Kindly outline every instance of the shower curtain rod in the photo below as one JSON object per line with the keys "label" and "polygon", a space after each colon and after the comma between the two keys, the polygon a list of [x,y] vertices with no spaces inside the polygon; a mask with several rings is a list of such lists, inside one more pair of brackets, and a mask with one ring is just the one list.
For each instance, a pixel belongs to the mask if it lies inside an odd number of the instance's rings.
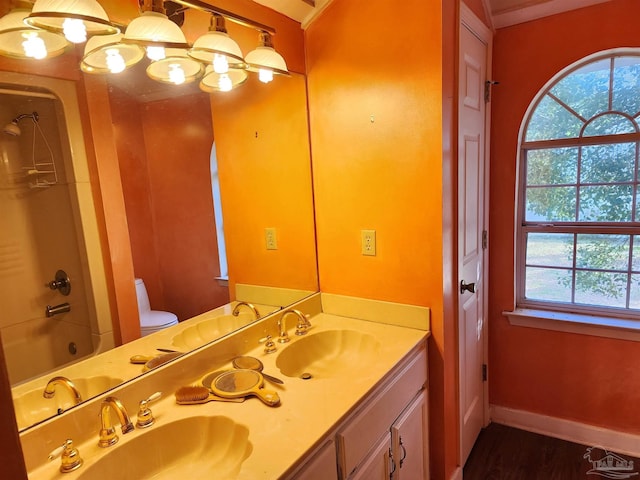
{"label": "shower curtain rod", "polygon": [[59,98],[52,94],[41,92],[30,91],[20,90],[14,90],[10,89],[0,88],[0,94],[6,94],[18,96],[24,96],[33,97],[46,98],[56,100]]}

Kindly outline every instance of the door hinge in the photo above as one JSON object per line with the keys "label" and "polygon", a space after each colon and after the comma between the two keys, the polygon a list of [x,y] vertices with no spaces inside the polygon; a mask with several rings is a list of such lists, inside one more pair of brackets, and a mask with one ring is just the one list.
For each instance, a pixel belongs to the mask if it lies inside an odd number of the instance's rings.
{"label": "door hinge", "polygon": [[487,230],[483,230],[482,233],[482,248],[483,250],[487,249],[488,239],[488,234]]}
{"label": "door hinge", "polygon": [[491,99],[491,88],[493,85],[497,85],[500,83],[496,81],[486,80],[485,82],[485,86],[484,97],[485,103],[489,103]]}
{"label": "door hinge", "polygon": [[484,364],[482,366],[482,379],[483,381],[487,381],[487,366],[488,365]]}

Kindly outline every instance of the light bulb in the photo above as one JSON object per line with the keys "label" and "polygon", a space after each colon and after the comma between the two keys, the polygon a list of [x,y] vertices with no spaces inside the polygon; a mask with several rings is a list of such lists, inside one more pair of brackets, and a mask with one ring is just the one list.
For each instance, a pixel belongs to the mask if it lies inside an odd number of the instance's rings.
{"label": "light bulb", "polygon": [[146,53],[148,58],[153,61],[163,60],[166,56],[165,48],[161,46],[146,46]]}
{"label": "light bulb", "polygon": [[218,80],[218,86],[219,90],[224,92],[231,91],[233,87],[232,81],[228,74],[224,73],[222,74],[221,74]]}
{"label": "light bulb", "polygon": [[119,73],[125,70],[126,64],[124,59],[117,48],[111,48],[106,51],[106,63],[107,67],[111,73]]}
{"label": "light bulb", "polygon": [[226,56],[217,53],[214,54],[213,63],[214,72],[219,74],[223,74],[227,73],[229,69],[229,65]]}
{"label": "light bulb", "polygon": [[264,69],[259,69],[259,80],[264,83],[268,83],[272,81],[273,79],[273,72],[272,70]]}
{"label": "light bulb", "polygon": [[169,78],[170,82],[175,83],[173,84],[179,85],[184,83],[186,79],[185,73],[179,64],[174,63],[169,65]]}
{"label": "light bulb", "polygon": [[47,52],[46,48],[45,43],[42,38],[40,38],[37,32],[33,31],[34,32],[26,32],[22,33],[22,37],[25,39],[22,43],[22,46],[27,57],[37,59],[43,59],[47,57]]}
{"label": "light bulb", "polygon": [[68,18],[63,21],[63,31],[65,38],[69,41],[73,43],[84,43],[87,39],[87,34],[85,25],[83,21],[78,19]]}

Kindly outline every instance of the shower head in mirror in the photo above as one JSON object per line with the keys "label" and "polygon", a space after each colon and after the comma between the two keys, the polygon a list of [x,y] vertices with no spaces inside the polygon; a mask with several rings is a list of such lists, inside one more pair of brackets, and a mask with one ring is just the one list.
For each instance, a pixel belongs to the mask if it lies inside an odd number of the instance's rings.
{"label": "shower head in mirror", "polygon": [[19,121],[25,118],[31,118],[34,123],[37,122],[39,117],[37,112],[34,112],[30,114],[20,114],[9,123],[3,128],[3,133],[13,136],[21,136],[21,130],[18,125]]}
{"label": "shower head in mirror", "polygon": [[16,121],[13,121],[9,123],[3,128],[3,133],[13,136],[19,136],[21,135],[21,131]]}

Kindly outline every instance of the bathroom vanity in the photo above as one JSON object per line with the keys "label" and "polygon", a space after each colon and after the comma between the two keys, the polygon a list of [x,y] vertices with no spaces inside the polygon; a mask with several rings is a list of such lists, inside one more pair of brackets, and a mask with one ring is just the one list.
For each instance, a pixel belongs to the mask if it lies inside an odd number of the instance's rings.
{"label": "bathroom vanity", "polygon": [[[278,343],[280,311],[268,316],[227,337],[195,351],[20,434],[30,480],[88,480],[116,477],[120,479],[164,478],[273,479],[401,479],[428,478],[427,401],[427,339],[429,335],[429,312],[427,308],[316,294],[292,307],[308,315],[312,326],[305,335],[295,336],[295,321],[286,323],[290,342]],[[198,405],[177,405],[174,394],[180,386],[198,384],[209,372],[232,369],[231,359],[239,354],[257,357],[264,364],[264,372],[283,379],[283,386],[266,381],[264,387],[277,393],[282,403],[272,408],[253,396],[240,403],[214,401]],[[101,409],[108,397],[117,397],[135,424],[140,402],[157,391],[164,392],[159,400],[149,404],[156,422],[122,435],[116,414],[110,414],[119,439],[114,446],[98,448]],[[71,438],[84,462],[76,471],[59,473],[60,460],[47,461],[48,454]],[[277,351],[265,354],[265,336],[272,335]]]}

